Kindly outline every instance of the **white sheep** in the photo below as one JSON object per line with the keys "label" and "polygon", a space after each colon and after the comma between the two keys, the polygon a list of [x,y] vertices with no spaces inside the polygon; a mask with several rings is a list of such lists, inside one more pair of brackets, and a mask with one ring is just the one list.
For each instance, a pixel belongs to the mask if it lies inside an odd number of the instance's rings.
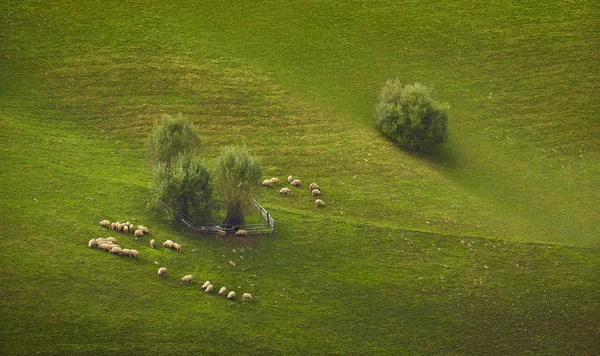
{"label": "white sheep", "polygon": [[129,258],[131,251],[131,249],[123,249],[122,255],[123,254],[124,256],[128,256]]}
{"label": "white sheep", "polygon": [[129,253],[129,257],[136,258],[140,257],[139,256],[139,252],[137,250],[133,249],[131,249]]}
{"label": "white sheep", "polygon": [[149,232],[148,228],[144,226],[140,226],[139,229],[145,234],[149,234]]}
{"label": "white sheep", "polygon": [[252,301],[252,297],[250,293],[244,293],[243,296],[243,300],[248,301]]}
{"label": "white sheep", "polygon": [[325,205],[325,203],[320,199],[316,199],[315,202],[315,206],[318,207],[324,207]]}
{"label": "white sheep", "polygon": [[119,222],[117,222],[115,228],[116,226],[116,230],[118,231],[122,231],[123,224],[122,224]]}
{"label": "white sheep", "polygon": [[295,186],[300,186],[301,184],[301,180],[297,179],[293,180],[291,183],[290,181],[290,185]]}
{"label": "white sheep", "polygon": [[108,220],[103,220],[101,221],[100,221],[99,225],[106,228],[110,228],[111,224]]}
{"label": "white sheep", "polygon": [[163,244],[163,246],[168,248],[172,248],[172,247],[174,243],[172,240],[166,240]]}
{"label": "white sheep", "polygon": [[206,281],[201,287],[202,289],[206,289],[210,284],[211,286],[211,282],[210,281]]}
{"label": "white sheep", "polygon": [[276,177],[274,177],[270,179],[272,185],[280,185],[280,179]]}
{"label": "white sheep", "polygon": [[97,244],[95,239],[91,239],[88,243],[88,247],[91,248],[95,247],[96,245]]}
{"label": "white sheep", "polygon": [[226,236],[226,231],[221,229],[217,229],[219,230],[216,230],[216,236],[217,236],[221,237]]}
{"label": "white sheep", "polygon": [[321,191],[318,189],[313,189],[312,192],[312,196],[316,196],[321,194]]}
{"label": "white sheep", "polygon": [[156,245],[155,240],[153,239],[151,239],[149,243],[150,243],[151,248],[155,249]]}
{"label": "white sheep", "polygon": [[110,224],[110,227],[112,230],[116,230],[116,222],[115,224],[114,222]]}
{"label": "white sheep", "polygon": [[181,245],[177,243],[173,243],[172,248],[178,253],[182,252],[181,251]]}
{"label": "white sheep", "polygon": [[289,196],[291,192],[292,191],[288,188],[282,188],[279,192],[279,194],[284,195],[285,195]]}
{"label": "white sheep", "polygon": [[231,291],[227,296],[228,299],[234,299],[236,295],[234,291]]}
{"label": "white sheep", "polygon": [[287,179],[290,184],[294,179],[295,178],[291,175],[289,175]]}
{"label": "white sheep", "polygon": [[223,295],[227,292],[226,287],[222,287],[222,289],[221,287],[218,293],[219,295]]}
{"label": "white sheep", "polygon": [[319,186],[315,183],[311,183],[309,186],[309,188],[311,191],[315,189],[319,189]]}
{"label": "white sheep", "polygon": [[129,232],[129,227],[128,225],[124,225],[123,228],[123,232],[126,234],[130,233]]}
{"label": "white sheep", "polygon": [[267,179],[262,182],[262,186],[268,187],[272,187],[273,184],[271,180],[269,179]]}
{"label": "white sheep", "polygon": [[116,238],[112,237],[109,237],[105,239],[107,242],[115,244],[118,244],[118,242]]}
{"label": "white sheep", "polygon": [[123,253],[123,249],[122,249],[118,246],[116,246],[112,248],[109,252],[113,254],[115,254],[122,255]]}
{"label": "white sheep", "polygon": [[138,229],[134,231],[134,236],[136,239],[143,236],[145,234],[140,230]]}
{"label": "white sheep", "polygon": [[207,286],[205,290],[206,293],[212,293],[214,289],[214,286],[211,284]]}
{"label": "white sheep", "polygon": [[161,276],[167,276],[168,272],[166,267],[162,267],[158,269],[158,275]]}
{"label": "white sheep", "polygon": [[187,275],[185,276],[180,280],[183,282],[191,282],[193,280],[193,276],[191,275]]}
{"label": "white sheep", "polygon": [[248,231],[243,229],[239,229],[241,230],[237,230],[235,234],[237,236],[243,236],[247,237],[248,235]]}

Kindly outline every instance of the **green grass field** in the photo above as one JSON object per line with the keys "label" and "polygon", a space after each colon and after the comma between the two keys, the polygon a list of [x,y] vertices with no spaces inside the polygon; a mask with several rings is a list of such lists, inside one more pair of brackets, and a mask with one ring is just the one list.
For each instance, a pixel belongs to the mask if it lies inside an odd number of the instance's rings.
{"label": "green grass field", "polygon": [[[599,351],[600,323],[600,256],[600,160],[599,83],[600,6],[592,1],[556,4],[530,0],[487,4],[459,2],[328,1],[270,2],[182,2],[167,5],[141,1],[65,2],[8,1],[0,4],[0,325],[0,354],[170,354],[206,352],[220,354],[526,354],[593,355]],[[199,236],[156,219],[145,209],[149,180],[144,145],[149,129],[165,113],[181,113],[195,124],[202,137],[206,157],[213,158],[225,144],[242,144],[261,159],[264,177],[296,175],[305,183],[288,197],[279,196],[276,189],[261,188],[256,198],[277,218],[277,233],[245,239]],[[438,100],[450,104],[450,139],[432,155],[409,154],[389,143],[373,129],[371,112],[380,86],[391,76],[435,87]],[[113,235],[124,246],[140,250],[139,260],[117,257],[86,246],[88,239]],[[138,240],[97,226],[101,220],[140,222],[150,228],[152,236]],[[204,280],[255,296],[253,302],[230,301],[199,289]],[[183,245],[182,254],[148,246],[148,238],[175,240]],[[327,207],[316,210],[306,185],[319,182]],[[159,279],[155,262],[169,268],[170,277]],[[185,274],[195,274],[197,282],[186,286],[178,280]]]}

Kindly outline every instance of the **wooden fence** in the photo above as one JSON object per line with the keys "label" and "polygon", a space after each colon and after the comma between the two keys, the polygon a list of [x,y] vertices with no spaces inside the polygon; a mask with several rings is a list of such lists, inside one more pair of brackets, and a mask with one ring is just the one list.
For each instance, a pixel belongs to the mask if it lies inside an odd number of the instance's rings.
{"label": "wooden fence", "polygon": [[182,217],[182,222],[192,229],[199,233],[211,234],[215,234],[219,231],[224,231],[228,234],[233,234],[238,230],[243,229],[247,231],[250,235],[255,234],[261,234],[274,232],[276,224],[275,220],[269,212],[252,197],[252,205],[260,214],[264,222],[261,224],[248,224],[241,226],[225,226],[222,224],[216,224],[196,225],[192,224],[186,216]]}

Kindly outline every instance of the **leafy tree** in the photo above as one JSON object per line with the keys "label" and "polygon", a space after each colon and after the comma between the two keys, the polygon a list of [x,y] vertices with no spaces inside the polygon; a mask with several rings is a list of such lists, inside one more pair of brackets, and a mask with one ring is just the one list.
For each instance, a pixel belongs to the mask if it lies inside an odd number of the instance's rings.
{"label": "leafy tree", "polygon": [[375,108],[375,119],[377,129],[392,141],[409,150],[424,151],[446,141],[447,137],[447,126],[448,110],[447,106],[439,104],[433,99],[432,89],[418,83],[411,85],[402,86],[398,79],[389,79],[384,85],[381,90],[378,103]]}
{"label": "leafy tree", "polygon": [[251,202],[252,194],[259,185],[259,181],[262,174],[259,162],[257,158],[250,155],[245,148],[237,146],[227,146],[222,149],[215,163],[215,186],[220,196],[225,202],[227,206],[227,213],[224,224],[238,226],[244,224],[246,215],[251,208]]}
{"label": "leafy tree", "polygon": [[170,165],[171,161],[180,155],[192,155],[199,150],[201,142],[200,136],[191,123],[180,114],[175,117],[165,114],[159,124],[155,125],[149,136],[146,148],[149,161],[151,165],[161,162]]}
{"label": "leafy tree", "polygon": [[211,184],[211,177],[203,159],[185,154],[181,154],[171,161],[170,166],[163,162],[158,162],[153,166],[152,175],[151,192],[148,206],[160,215],[174,222],[179,222],[182,217],[186,217],[194,224],[204,223],[212,220],[212,211],[214,207]]}

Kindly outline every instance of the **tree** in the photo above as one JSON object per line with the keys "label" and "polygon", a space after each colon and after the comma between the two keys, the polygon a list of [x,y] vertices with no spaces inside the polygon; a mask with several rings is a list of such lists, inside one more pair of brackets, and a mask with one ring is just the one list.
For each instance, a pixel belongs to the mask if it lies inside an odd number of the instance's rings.
{"label": "tree", "polygon": [[173,222],[179,222],[181,218],[185,217],[195,224],[204,223],[212,220],[212,210],[214,206],[211,184],[211,176],[202,158],[192,156],[188,154],[180,154],[168,164],[161,162],[156,163],[153,167],[150,199],[147,205],[154,211]]}
{"label": "tree", "polygon": [[245,221],[245,217],[251,208],[251,202],[252,194],[259,185],[259,181],[262,174],[259,162],[257,158],[250,155],[246,149],[238,146],[227,146],[222,149],[215,163],[215,186],[220,196],[225,202],[227,206],[227,213],[224,224],[236,226],[243,225]]}
{"label": "tree", "polygon": [[446,141],[447,137],[447,126],[448,110],[447,106],[439,104],[433,99],[433,90],[419,83],[403,86],[398,79],[389,79],[381,89],[379,100],[375,108],[375,119],[377,129],[392,141],[409,150],[424,151]]}
{"label": "tree", "polygon": [[201,142],[200,136],[191,123],[180,114],[176,117],[165,114],[160,123],[155,125],[149,136],[147,146],[147,153],[150,164],[153,165],[161,162],[170,165],[171,161],[180,155],[192,155],[199,150]]}

